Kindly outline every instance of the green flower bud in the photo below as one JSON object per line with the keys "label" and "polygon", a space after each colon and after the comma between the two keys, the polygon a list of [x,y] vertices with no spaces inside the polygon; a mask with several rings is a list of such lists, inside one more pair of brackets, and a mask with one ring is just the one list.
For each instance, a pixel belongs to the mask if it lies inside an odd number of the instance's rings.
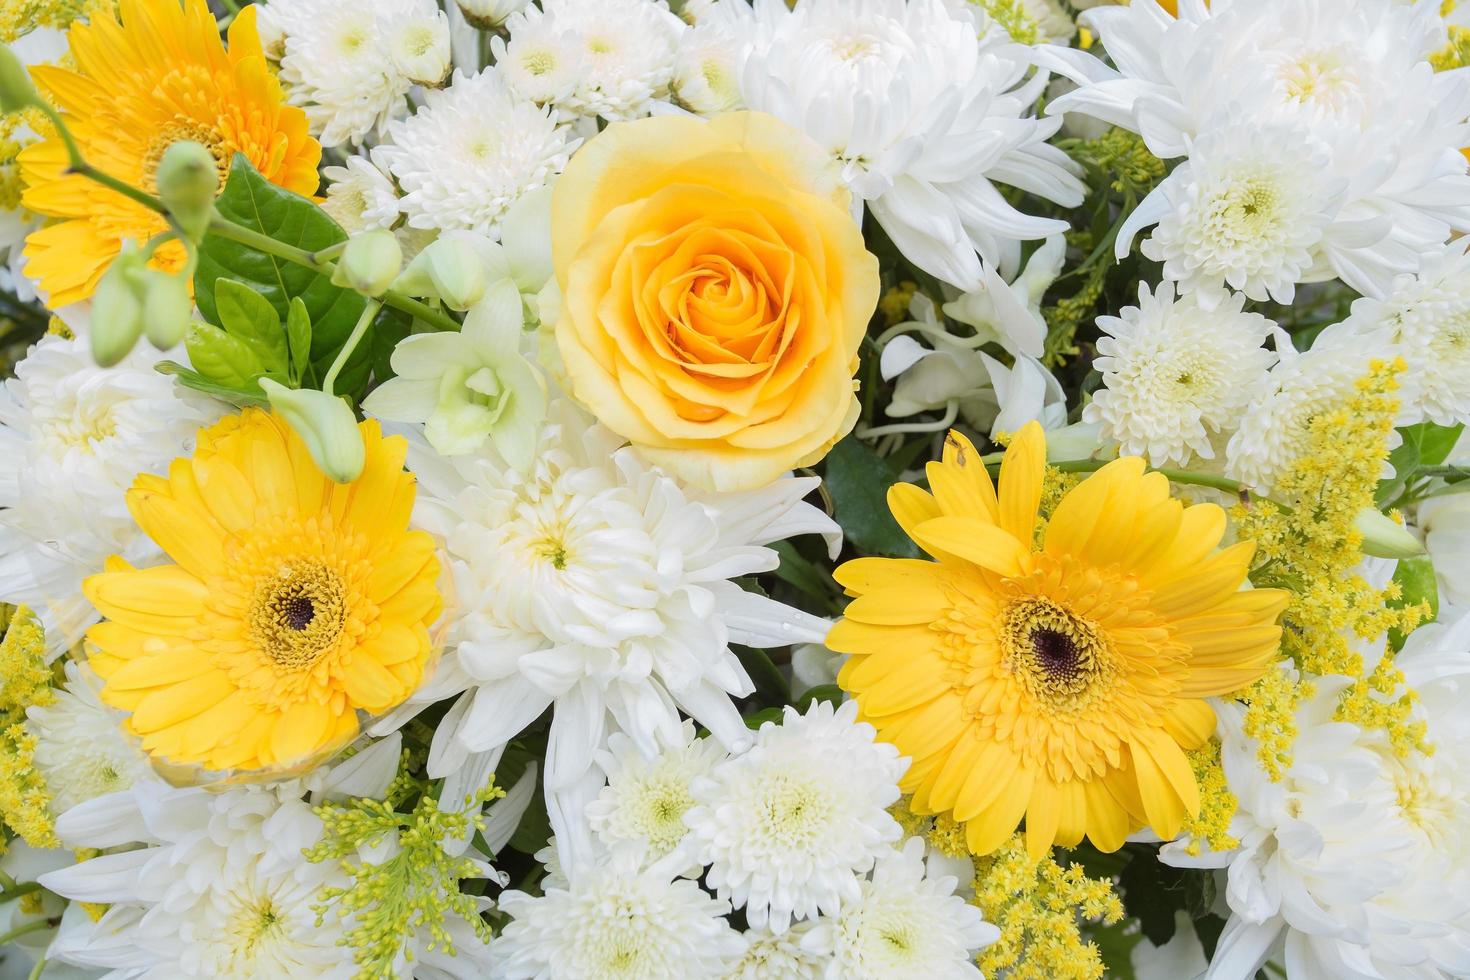
{"label": "green flower bud", "polygon": [[100,280],[93,298],[90,337],[94,359],[101,367],[111,367],[122,361],[132,350],[144,329],[144,298],[138,277],[147,267],[137,250],[127,249],[118,256]]}
{"label": "green flower bud", "polygon": [[0,112],[9,113],[44,105],[30,78],[29,72],[8,45],[0,44]]}
{"label": "green flower bud", "polygon": [[365,465],[365,444],[355,415],[345,399],[314,389],[292,389],[263,376],[258,380],[273,409],[280,413],[305,442],[313,460],[326,476],[338,483],[347,483],[359,478]]}
{"label": "green flower bud", "polygon": [[489,284],[486,269],[486,257],[465,237],[449,233],[435,240],[415,257],[393,285],[413,296],[435,296],[451,309],[462,312],[467,310],[482,298]]}
{"label": "green flower bud", "polygon": [[370,297],[378,297],[391,286],[402,270],[402,251],[395,234],[386,230],[372,230],[355,235],[348,241],[331,280],[336,285],[350,288]]}
{"label": "green flower bud", "polygon": [[1366,555],[1383,558],[1398,559],[1412,558],[1425,554],[1425,549],[1422,543],[1403,526],[1376,509],[1371,507],[1361,510],[1355,519],[1355,527],[1363,536],[1361,550]]}
{"label": "green flower bud", "polygon": [[188,278],[147,267],[139,274],[143,281],[142,298],[143,306],[142,315],[145,334],[153,345],[160,350],[170,350],[181,342],[191,320],[193,305]]}
{"label": "green flower bud", "polygon": [[210,220],[219,186],[218,166],[214,156],[202,145],[193,141],[181,140],[173,143],[164,151],[156,171],[156,183],[158,195],[176,222],[196,244],[202,240]]}

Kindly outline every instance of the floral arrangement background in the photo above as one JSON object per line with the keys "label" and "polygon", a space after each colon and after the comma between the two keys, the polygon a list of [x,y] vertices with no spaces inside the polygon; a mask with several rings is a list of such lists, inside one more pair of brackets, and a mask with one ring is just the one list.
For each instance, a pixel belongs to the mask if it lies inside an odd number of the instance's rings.
{"label": "floral arrangement background", "polygon": [[1470,976],[1470,410],[1470,17],[1451,0],[795,0],[3,0],[0,15],[0,646],[0,977],[745,978],[1442,978]]}

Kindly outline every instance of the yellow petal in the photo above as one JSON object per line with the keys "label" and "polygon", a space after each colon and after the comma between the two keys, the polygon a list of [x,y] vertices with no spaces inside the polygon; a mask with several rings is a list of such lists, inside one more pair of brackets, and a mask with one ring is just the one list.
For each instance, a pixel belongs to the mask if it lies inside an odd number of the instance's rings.
{"label": "yellow petal", "polygon": [[1045,436],[1039,423],[1033,421],[1027,423],[1014,437],[1005,454],[1000,470],[998,508],[999,526],[1013,537],[1029,545],[1033,537],[1041,494],[1046,462]]}
{"label": "yellow petal", "polygon": [[914,540],[931,553],[947,553],[1003,576],[1014,576],[1022,573],[1024,557],[1030,552],[1029,546],[996,526],[968,518],[943,516],[921,523],[914,530]]}

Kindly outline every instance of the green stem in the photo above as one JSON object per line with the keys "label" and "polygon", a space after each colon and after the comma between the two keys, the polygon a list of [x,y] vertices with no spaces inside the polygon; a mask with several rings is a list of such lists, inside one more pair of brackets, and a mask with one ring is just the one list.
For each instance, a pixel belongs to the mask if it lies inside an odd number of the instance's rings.
{"label": "green stem", "polygon": [[36,882],[28,882],[14,885],[12,878],[12,884],[0,892],[0,905],[31,893],[41,890],[41,885]]}
{"label": "green stem", "polygon": [[[248,246],[266,254],[309,268],[329,278],[335,270],[335,264],[318,256],[322,253],[314,253],[275,239],[231,220],[216,212],[210,224],[210,232],[219,236]],[[441,331],[459,331],[460,324],[442,312],[419,301],[389,289],[379,298],[382,304],[408,314],[429,324]]]}
{"label": "green stem", "polygon": [[369,300],[363,310],[349,337],[335,358],[323,381],[323,391],[329,394],[334,394],[334,387],[336,379],[371,324],[376,317],[383,304],[376,300]]}
{"label": "green stem", "polygon": [[[1179,469],[1151,468],[1153,472],[1161,473],[1172,483],[1201,486],[1221,490],[1238,496],[1251,493],[1251,489],[1237,481],[1219,475]],[[1109,464],[1110,460],[1085,459],[1081,460],[1053,462],[1049,464],[1064,472],[1094,472]],[[981,457],[981,462],[989,469],[997,469],[1004,458],[1005,452],[996,452]]]}
{"label": "green stem", "polygon": [[25,935],[50,928],[55,924],[51,920],[42,918],[15,928],[6,933],[0,934],[0,948],[5,945]]}
{"label": "green stem", "polygon": [[43,955],[36,963],[28,975],[27,980],[37,980],[41,977],[49,960]]}
{"label": "green stem", "polygon": [[101,171],[87,163],[69,128],[60,113],[48,103],[42,102],[38,107],[52,122],[67,151],[70,171],[88,178],[119,193],[156,212],[166,215],[167,209],[158,198]]}

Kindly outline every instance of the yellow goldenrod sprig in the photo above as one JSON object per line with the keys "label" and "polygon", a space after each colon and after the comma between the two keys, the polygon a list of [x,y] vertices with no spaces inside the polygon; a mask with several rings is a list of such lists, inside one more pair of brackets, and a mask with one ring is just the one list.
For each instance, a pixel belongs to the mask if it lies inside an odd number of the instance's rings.
{"label": "yellow goldenrod sprig", "polygon": [[34,766],[35,740],[25,726],[25,711],[29,706],[50,704],[55,698],[51,685],[53,672],[46,662],[45,635],[38,618],[23,606],[12,610],[7,607],[4,638],[0,642],[0,821],[32,847],[44,848],[59,846],[49,808],[50,798],[41,775]]}
{"label": "yellow goldenrod sprig", "polygon": [[[353,882],[345,887],[326,887],[316,908],[319,922],[329,914],[356,916],[342,943],[353,948],[359,980],[396,978],[399,957],[414,957],[408,941],[421,929],[427,929],[431,937],[429,948],[455,952],[447,924],[450,915],[465,919],[487,942],[491,935],[474,897],[460,890],[460,880],[483,877],[481,866],[469,856],[449,854],[442,843],[447,839],[464,839],[484,826],[482,804],[505,794],[491,782],[470,799],[464,812],[444,812],[435,796],[423,791],[411,813],[398,812],[397,806],[423,785],[402,770],[382,800],[355,799],[343,805],[327,804],[315,810],[325,826],[322,839],[304,853],[309,861],[338,860]],[[396,845],[388,858],[376,863],[362,859],[359,854],[390,839]]]}

